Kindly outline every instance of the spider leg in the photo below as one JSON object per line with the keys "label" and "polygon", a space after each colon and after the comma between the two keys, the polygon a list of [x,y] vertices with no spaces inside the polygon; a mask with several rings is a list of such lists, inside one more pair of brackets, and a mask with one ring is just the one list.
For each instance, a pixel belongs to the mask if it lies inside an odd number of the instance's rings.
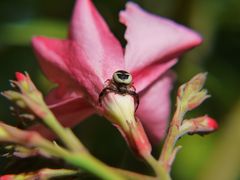
{"label": "spider leg", "polygon": [[131,87],[135,92],[136,90],[136,89],[133,84]]}
{"label": "spider leg", "polygon": [[111,86],[104,88],[99,95],[99,97],[98,99],[100,106],[101,104],[102,99],[107,93],[112,92],[118,93],[115,91],[117,91],[115,87],[114,86]]}
{"label": "spider leg", "polygon": [[110,81],[112,80],[108,79],[104,82],[104,86],[106,87],[112,82]]}
{"label": "spider leg", "polygon": [[104,88],[99,95],[99,96],[98,100],[100,105],[101,105],[102,98],[110,91],[111,91],[111,88],[107,88],[109,87],[105,88]]}
{"label": "spider leg", "polygon": [[135,111],[138,109],[139,103],[139,95],[134,91],[129,90],[127,93],[132,96],[133,96],[135,104],[136,104]]}

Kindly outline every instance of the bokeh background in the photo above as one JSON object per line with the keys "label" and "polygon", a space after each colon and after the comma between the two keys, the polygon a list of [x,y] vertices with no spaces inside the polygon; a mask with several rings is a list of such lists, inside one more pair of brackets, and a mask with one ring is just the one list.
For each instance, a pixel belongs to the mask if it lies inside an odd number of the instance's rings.
{"label": "bokeh background", "polygon": [[[208,72],[208,78],[206,86],[212,97],[197,110],[193,112],[190,116],[208,114],[219,121],[220,129],[215,133],[202,137],[197,135],[191,136],[186,136],[178,142],[184,147],[179,153],[174,164],[172,173],[173,179],[180,180],[215,180],[235,180],[240,179],[240,82],[240,0],[133,0],[147,10],[156,14],[167,17],[198,31],[204,37],[204,44],[181,57],[179,62],[174,68],[177,78],[172,96],[173,104],[177,86],[188,80],[198,72]],[[13,79],[16,71],[27,71],[31,76],[38,87],[45,94],[54,86],[46,80],[39,68],[30,43],[31,38],[36,35],[42,35],[62,38],[66,37],[68,25],[75,0],[20,0],[0,0],[0,91],[10,89],[9,79]],[[93,116],[74,129],[83,142],[96,157],[111,165],[141,172],[147,172],[151,170],[140,160],[136,159],[128,149],[124,141],[115,128],[102,118]],[[112,30],[121,42],[125,44],[123,37],[125,27],[118,22],[118,12],[124,8],[125,0],[109,1],[111,0],[99,1],[95,0],[94,3],[106,20]],[[18,159],[10,157],[6,158],[1,157],[0,162],[0,174],[8,172],[16,172],[37,168],[45,165],[58,167],[61,162],[50,163],[46,160],[40,158],[36,159],[28,159],[20,163]],[[11,114],[9,109],[10,103],[0,96],[0,119],[13,124],[20,124]],[[154,148],[154,154],[158,155],[161,145]]]}

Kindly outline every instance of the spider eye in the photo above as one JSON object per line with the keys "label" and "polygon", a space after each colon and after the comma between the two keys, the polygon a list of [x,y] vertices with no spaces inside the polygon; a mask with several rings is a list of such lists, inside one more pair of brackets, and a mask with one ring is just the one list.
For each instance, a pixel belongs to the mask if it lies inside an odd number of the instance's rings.
{"label": "spider eye", "polygon": [[131,83],[132,82],[132,78],[131,74],[126,71],[120,70],[118,71],[116,71],[113,75],[113,80],[117,83],[121,84],[125,84],[127,85]]}

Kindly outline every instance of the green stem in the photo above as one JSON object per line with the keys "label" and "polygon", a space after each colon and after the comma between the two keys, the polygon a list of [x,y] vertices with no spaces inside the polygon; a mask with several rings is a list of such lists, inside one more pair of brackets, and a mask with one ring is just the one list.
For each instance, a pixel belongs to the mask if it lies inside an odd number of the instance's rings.
{"label": "green stem", "polygon": [[174,149],[179,133],[179,128],[181,125],[183,118],[185,110],[184,106],[183,108],[179,100],[177,100],[177,108],[173,117],[173,119],[170,125],[169,132],[168,130],[167,136],[165,140],[161,154],[159,160],[163,165],[164,169],[169,172],[171,167],[171,163],[172,155],[176,156],[175,155],[174,153]]}
{"label": "green stem", "polygon": [[47,114],[43,119],[44,123],[57,135],[67,148],[73,151],[74,152],[84,151],[86,150],[85,148],[78,139],[72,132],[70,129],[66,129],[63,127],[62,126],[52,113],[51,111],[47,109]]}
{"label": "green stem", "polygon": [[149,176],[147,175],[141,174],[134,172],[125,170],[112,167],[110,168],[112,169],[125,177],[130,180],[156,180],[156,177]]}
{"label": "green stem", "polygon": [[100,178],[108,180],[123,180],[123,178],[115,172],[109,167],[100,161],[98,160],[90,154],[86,152],[76,153],[71,152],[65,149],[55,145],[48,141],[48,140],[43,139],[37,143],[36,146],[39,147],[43,150],[44,150],[51,155],[58,158],[62,159],[68,163],[80,169],[84,169]]}
{"label": "green stem", "polygon": [[153,169],[159,179],[164,180],[171,180],[171,178],[169,174],[164,168],[161,163],[162,162],[158,162],[151,154],[149,155],[144,157],[147,162]]}
{"label": "green stem", "polygon": [[77,167],[80,167],[103,179],[108,180],[123,180],[123,177],[122,177],[117,173],[111,170],[111,168],[107,166],[92,156],[86,153],[76,154],[71,154],[71,153],[66,156],[62,158],[66,160],[66,162],[67,162]]}

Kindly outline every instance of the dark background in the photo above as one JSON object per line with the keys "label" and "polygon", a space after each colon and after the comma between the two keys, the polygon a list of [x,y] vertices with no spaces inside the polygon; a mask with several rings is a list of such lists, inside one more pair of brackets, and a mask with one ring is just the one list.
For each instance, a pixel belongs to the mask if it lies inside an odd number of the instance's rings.
{"label": "dark background", "polygon": [[[179,153],[174,164],[172,173],[173,179],[203,179],[221,179],[225,180],[240,179],[240,100],[239,96],[240,86],[240,63],[239,59],[240,47],[240,0],[234,0],[134,0],[145,9],[153,13],[170,18],[199,32],[204,37],[204,44],[181,57],[179,62],[174,68],[178,77],[172,94],[174,98],[177,86],[188,80],[198,72],[208,72],[207,88],[212,97],[197,110],[192,113],[193,116],[207,114],[217,119],[220,125],[219,131],[213,134],[202,137],[196,135],[183,137],[178,144],[183,144],[183,148]],[[31,38],[36,35],[43,35],[62,38],[66,37],[68,25],[75,0],[20,0],[0,0],[0,91],[10,89],[9,79],[13,79],[16,71],[27,71],[37,85],[45,94],[53,86],[44,77],[38,66],[30,44]],[[75,131],[83,142],[98,158],[111,165],[141,172],[149,170],[143,162],[134,158],[119,133],[107,121],[95,115],[76,127]],[[123,9],[126,1],[122,0],[114,1],[95,1],[94,2],[114,33],[123,44],[125,44],[123,37],[125,27],[118,22],[118,12]],[[0,162],[0,173],[15,172],[28,169],[25,165],[31,161],[33,169],[48,163],[42,159],[25,161],[21,163],[11,158],[2,158]],[[8,101],[0,96],[0,112],[2,120],[14,123],[14,119],[10,114]],[[154,153],[158,155],[159,147],[155,147]],[[51,166],[58,166],[59,162],[54,162]]]}

